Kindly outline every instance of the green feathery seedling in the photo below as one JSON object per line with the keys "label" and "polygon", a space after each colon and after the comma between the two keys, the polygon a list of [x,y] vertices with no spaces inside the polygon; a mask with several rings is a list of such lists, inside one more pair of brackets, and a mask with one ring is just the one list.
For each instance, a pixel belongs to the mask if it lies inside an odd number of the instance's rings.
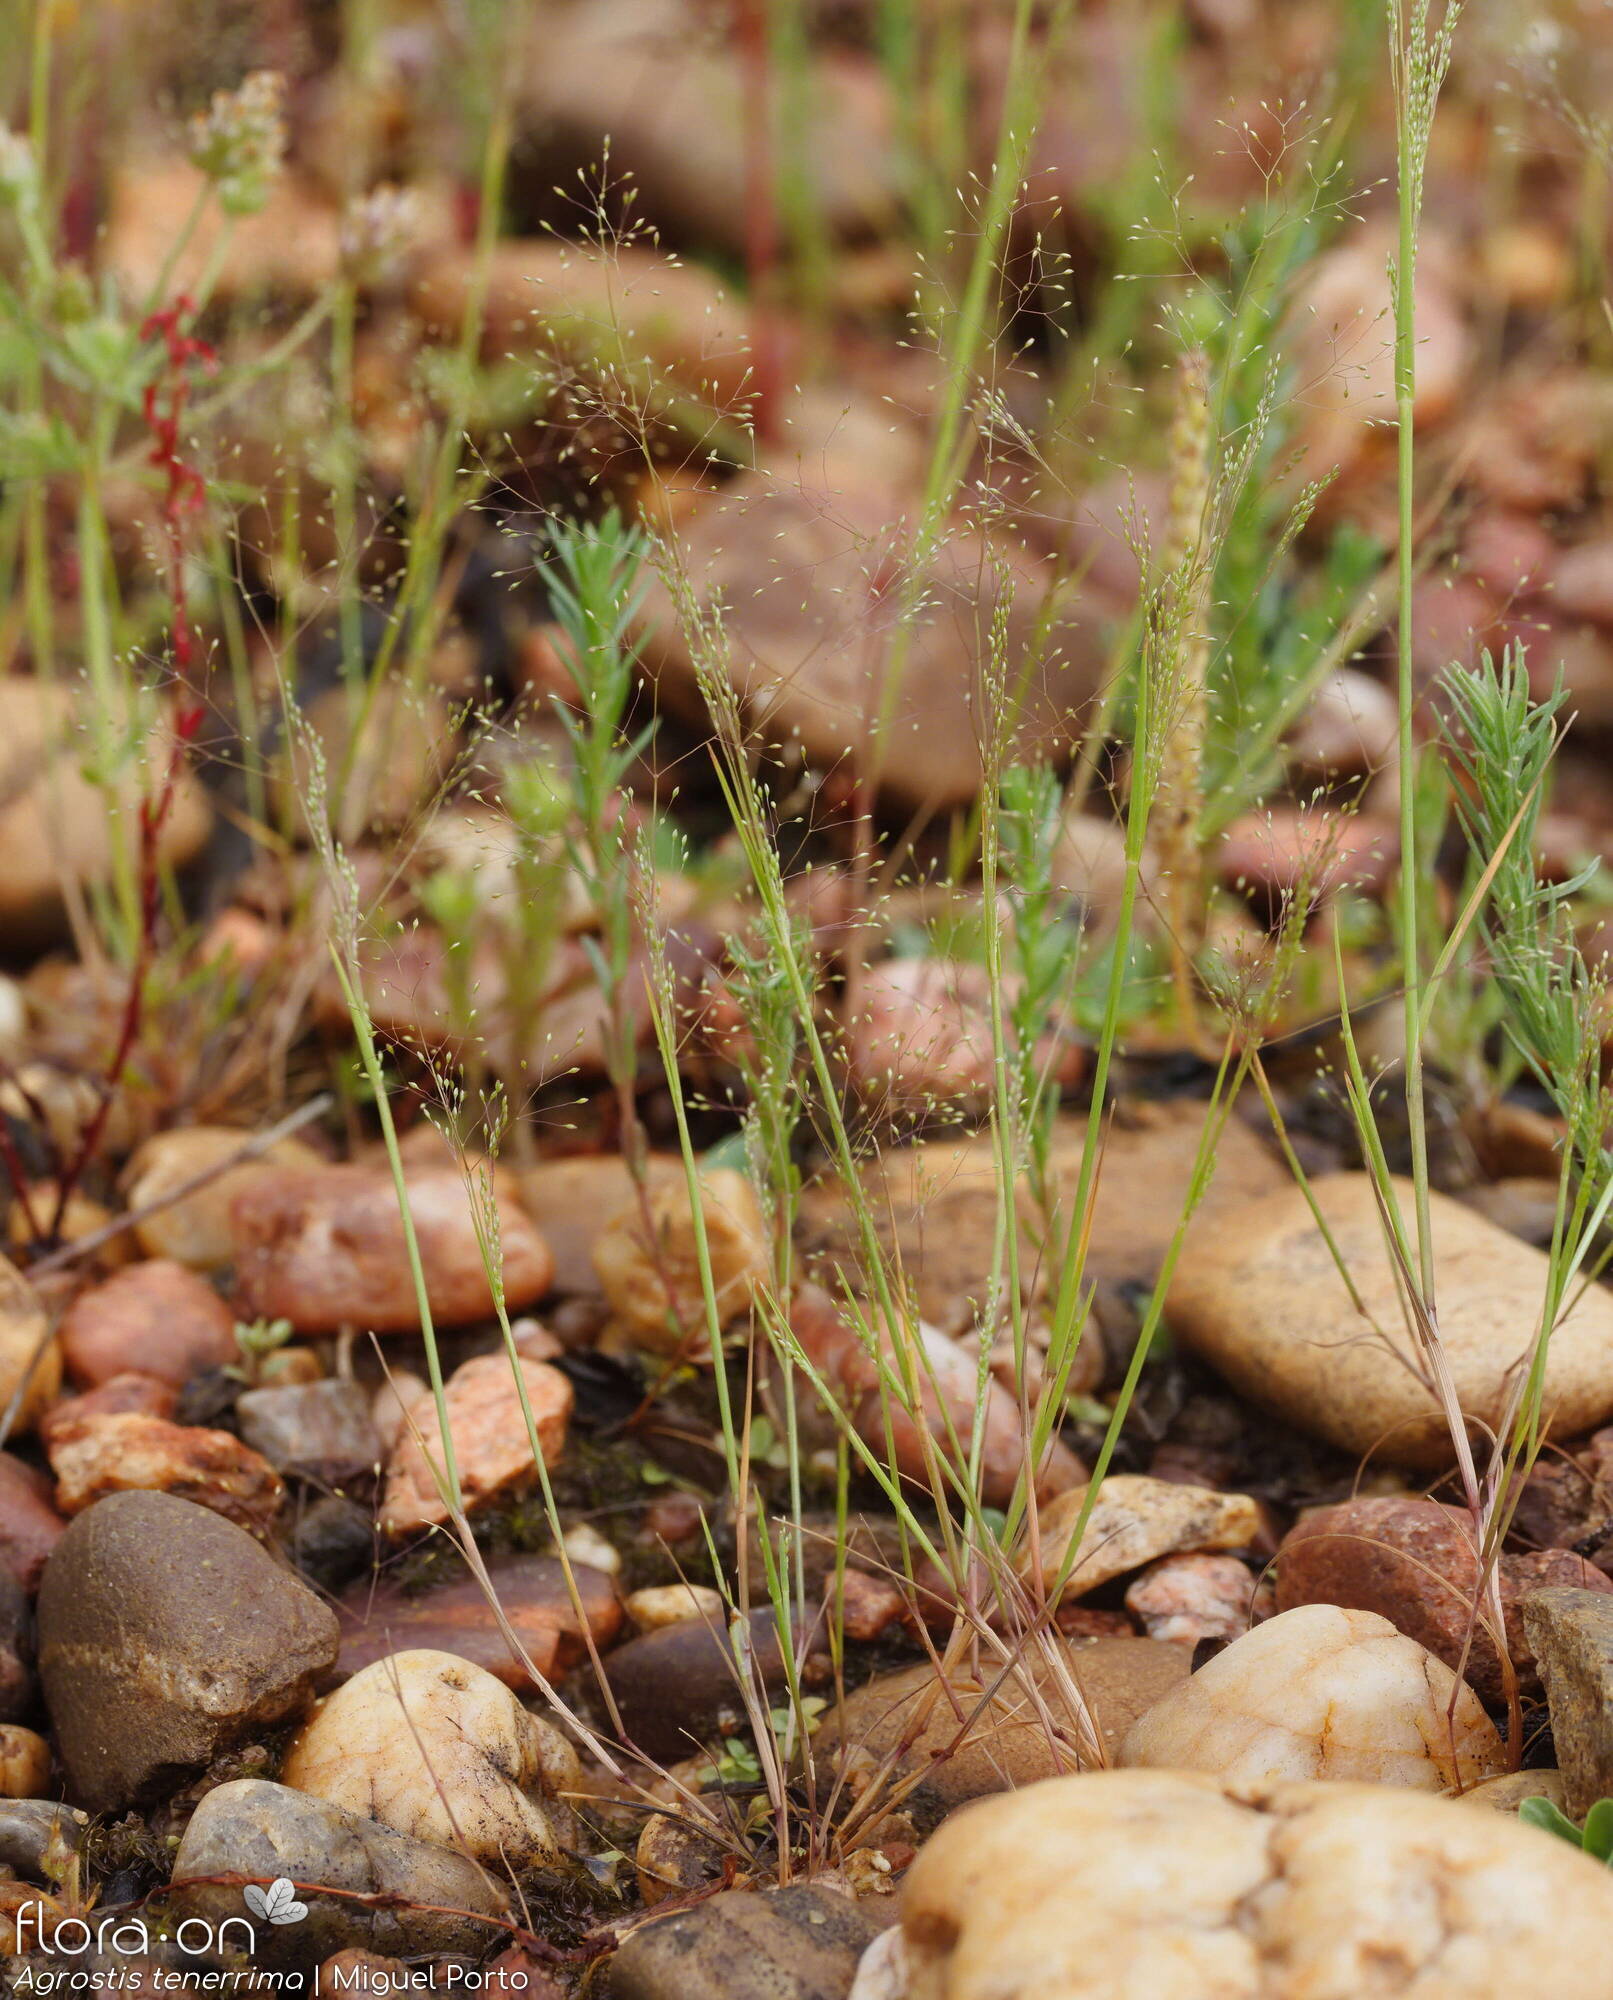
{"label": "green feathery seedling", "polygon": [[1482,907],[1482,937],[1503,1027],[1518,1055],[1562,1120],[1565,1132],[1545,1294],[1528,1369],[1513,1383],[1487,1485],[1487,1546],[1497,1549],[1511,1521],[1514,1481],[1527,1473],[1540,1449],[1544,1373],[1552,1329],[1572,1301],[1573,1290],[1595,1275],[1594,1251],[1613,1203],[1613,1154],[1606,1137],[1613,1117],[1613,1091],[1604,1080],[1601,1037],[1608,983],[1605,967],[1589,965],[1574,942],[1568,904],[1596,873],[1596,862],[1567,882],[1545,883],[1535,873],[1535,839],[1565,696],[1560,684],[1545,701],[1533,701],[1522,655],[1509,649],[1498,665],[1487,654],[1474,672],[1451,671],[1443,682],[1452,710],[1445,738],[1464,783],[1456,800],[1476,878],[1469,902]]}
{"label": "green feathery seedling", "polygon": [[632,1093],[637,1064],[636,993],[630,992],[636,931],[633,892],[634,851],[623,784],[649,739],[649,729],[632,738],[625,731],[635,685],[638,645],[632,634],[649,583],[641,575],[648,544],[640,528],[626,526],[613,508],[597,524],[553,523],[548,534],[554,560],[545,576],[561,636],[558,649],[576,698],[557,707],[570,749],[574,831],[568,844],[572,867],[588,893],[600,934],[585,941],[608,1012],[606,1063],[621,1107],[624,1150],[636,1179],[642,1177],[642,1144]]}

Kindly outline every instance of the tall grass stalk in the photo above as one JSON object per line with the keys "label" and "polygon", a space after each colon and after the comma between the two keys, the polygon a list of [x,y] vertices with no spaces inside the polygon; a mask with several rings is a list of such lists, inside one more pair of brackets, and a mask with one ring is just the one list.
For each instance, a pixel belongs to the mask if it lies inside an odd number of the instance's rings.
{"label": "tall grass stalk", "polygon": [[1398,245],[1391,273],[1394,315],[1397,442],[1398,722],[1400,810],[1399,913],[1406,1041],[1405,1074],[1416,1218],[1416,1271],[1422,1298],[1431,1318],[1436,1308],[1424,1083],[1418,818],[1418,750],[1415,727],[1417,690],[1414,666],[1415,501],[1416,267],[1425,170],[1439,94],[1448,69],[1462,0],[1435,0],[1391,0],[1390,63],[1397,118]]}
{"label": "tall grass stalk", "polygon": [[1167,566],[1171,588],[1182,600],[1175,642],[1179,649],[1177,709],[1165,726],[1161,788],[1164,802],[1156,844],[1164,888],[1178,1019],[1182,1030],[1193,1040],[1196,1011],[1191,962],[1201,938],[1204,920],[1204,890],[1200,860],[1204,749],[1207,720],[1212,576],[1204,548],[1211,498],[1211,417],[1207,360],[1201,351],[1193,350],[1180,363],[1171,445]]}

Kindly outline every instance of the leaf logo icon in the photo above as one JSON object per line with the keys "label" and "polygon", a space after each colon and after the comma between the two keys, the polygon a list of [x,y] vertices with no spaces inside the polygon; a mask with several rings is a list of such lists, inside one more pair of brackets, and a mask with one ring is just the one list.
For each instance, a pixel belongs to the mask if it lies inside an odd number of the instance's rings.
{"label": "leaf logo icon", "polygon": [[245,1885],[243,1897],[249,1912],[273,1925],[291,1925],[302,1921],[308,1914],[307,1905],[297,1900],[293,1883],[288,1878],[276,1878],[266,1892],[256,1884]]}

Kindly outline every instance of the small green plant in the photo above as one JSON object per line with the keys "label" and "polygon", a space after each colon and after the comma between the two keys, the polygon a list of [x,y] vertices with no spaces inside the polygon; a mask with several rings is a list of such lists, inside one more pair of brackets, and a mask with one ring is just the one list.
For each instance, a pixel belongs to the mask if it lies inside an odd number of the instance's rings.
{"label": "small green plant", "polygon": [[714,1763],[703,1767],[700,1775],[702,1784],[729,1784],[741,1786],[761,1785],[762,1767],[756,1750],[741,1737],[728,1737],[723,1740],[723,1750]]}
{"label": "small green plant", "polygon": [[237,1321],[234,1328],[234,1337],[241,1356],[241,1365],[237,1371],[247,1381],[254,1384],[261,1381],[268,1359],[292,1338],[294,1331],[293,1323],[287,1318],[259,1318],[249,1322]]}
{"label": "small green plant", "polygon": [[1517,1811],[1521,1822],[1562,1839],[1607,1866],[1613,1866],[1613,1799],[1605,1798],[1598,1801],[1589,1809],[1582,1825],[1569,1818],[1546,1796],[1536,1796],[1523,1800]]}
{"label": "small green plant", "polygon": [[[723,1738],[722,1753],[714,1763],[703,1768],[700,1775],[702,1784],[760,1785],[763,1781],[761,1762],[755,1749],[740,1737]],[[801,1701],[800,1711],[809,1731],[816,1726],[827,1705],[824,1697],[808,1696]],[[769,1711],[769,1720],[775,1732],[781,1737],[791,1725],[791,1714],[788,1709],[776,1707]]]}

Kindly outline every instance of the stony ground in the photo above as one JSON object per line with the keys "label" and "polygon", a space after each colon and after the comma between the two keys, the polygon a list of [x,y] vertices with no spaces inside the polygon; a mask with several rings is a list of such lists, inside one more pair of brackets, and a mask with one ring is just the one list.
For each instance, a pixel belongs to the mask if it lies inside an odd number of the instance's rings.
{"label": "stony ground", "polygon": [[[54,26],[51,296],[19,279],[30,246],[4,221],[10,336],[55,327],[61,423],[90,427],[73,341],[121,313],[167,360],[98,484],[120,669],[153,685],[150,732],[107,767],[80,467],[7,418],[0,814],[0,1988],[151,1993],[266,1971],[313,1995],[425,1988],[621,2000],[1511,2000],[1523,1988],[1612,1997],[1613,1882],[1591,1837],[1613,1786],[1613,1295],[1593,1275],[1550,1340],[1544,1430],[1501,1546],[1481,1552],[1340,1091],[1341,996],[1375,1070],[1389,1164],[1408,1170],[1390,928],[1398,856],[1392,372],[1386,341],[1393,143],[1376,10],[1322,0],[1031,10],[1046,102],[1005,242],[1014,302],[971,395],[957,506],[911,566],[946,373],[909,315],[916,255],[944,296],[962,275],[923,234],[927,198],[988,165],[1008,73],[1012,8],[936,3],[906,58],[887,41],[909,10],[829,2],[733,11],[701,0],[543,0],[489,84],[471,8],[153,5],[148,20],[105,0]],[[1264,658],[1348,570],[1353,624],[1204,853],[1202,987],[1226,1000],[1299,949],[1282,1002],[1251,1030],[1282,1126],[1245,1090],[1180,1243],[1230,1004],[1184,1023],[1168,979],[1169,858],[1142,857],[1138,961],[1092,1188],[1085,1324],[1055,1430],[1029,1444],[1060,1288],[1054,1239],[1083,1182],[1097,1020],[1088,995],[1055,1009],[1038,1051],[1056,1096],[1044,1180],[1000,1213],[986,933],[1012,920],[959,855],[997,754],[982,727],[993,646],[1036,660],[1012,745],[1067,772],[1157,571],[1180,325],[1155,305],[1237,265],[1234,217],[1273,199],[1327,105],[1347,111],[1349,189],[1304,218],[1269,333],[1291,358],[1266,476],[1286,504],[1325,471],[1278,579],[1241,579]],[[1419,555],[1410,658],[1429,735],[1440,672],[1522,640],[1537,693],[1563,677],[1574,717],[1536,833],[1542,878],[1613,857],[1613,552],[1603,11],[1471,6],[1436,134],[1417,291]],[[1501,1423],[1545,1293],[1563,1126],[1476,1014],[1433,1050],[1429,1110],[1439,1334],[1454,1396],[1476,1438]],[[793,1227],[737,1143],[758,1049],[743,999],[764,927],[709,759],[714,688],[695,636],[715,611],[727,636],[718,696],[771,789],[785,881],[856,1143],[855,1180],[802,1118]],[[603,826],[678,833],[614,915],[549,800],[579,713],[545,523],[611,506],[679,551],[631,603],[632,696]],[[1046,926],[1103,950],[1122,918],[1127,770],[1117,713],[1059,807]],[[258,69],[284,72],[287,149],[254,209],[226,229],[183,120]],[[913,1545],[893,1491],[937,1534],[936,1443],[972,1432],[974,1489],[1002,1547],[946,1570]],[[344,936],[384,1056],[412,1236],[330,949]],[[445,411],[471,441],[420,608],[410,566]],[[1104,1435],[1162,1280],[1164,1317],[1095,1500]],[[500,228],[479,240],[483,132],[509,121]],[[981,1322],[1012,1240],[1024,1340]],[[757,1524],[791,1521],[783,1630]],[[786,158],[779,203],[758,195],[758,101]],[[737,1504],[719,1389],[753,1414]],[[1540,1797],[1586,1828],[1587,1855],[1517,1816]],[[661,970],[681,1089],[670,1090],[644,974]],[[899,1270],[912,1310],[898,1335],[877,1312],[878,1270]],[[881,1386],[904,1341],[925,1359],[906,1411]],[[1572,904],[1586,957],[1605,947],[1605,888]],[[887,668],[897,600],[923,597],[900,677]],[[1463,880],[1449,841],[1429,889],[1448,923]],[[21,346],[0,368],[20,410],[34,380]],[[502,1080],[505,1130],[462,1116]],[[1213,724],[1253,756],[1225,690]]]}

